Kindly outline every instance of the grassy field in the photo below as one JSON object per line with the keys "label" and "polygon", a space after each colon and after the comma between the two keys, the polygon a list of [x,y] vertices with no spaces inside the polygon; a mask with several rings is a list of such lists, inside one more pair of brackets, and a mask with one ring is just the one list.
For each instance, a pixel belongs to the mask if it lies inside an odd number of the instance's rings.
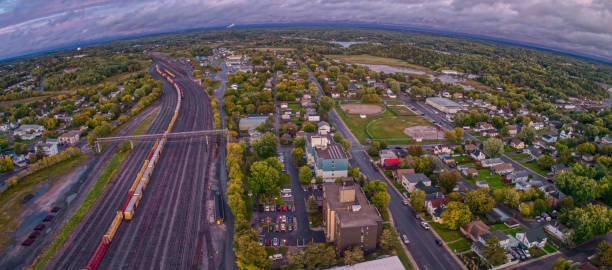
{"label": "grassy field", "polygon": [[326,57],[340,60],[346,63],[353,64],[361,64],[384,65],[400,67],[404,67],[426,72],[432,72],[428,68],[416,65],[413,65],[399,59],[379,57],[365,54],[360,55],[326,55]]}
{"label": "grassy field", "polygon": [[18,218],[22,211],[21,199],[26,195],[34,192],[43,184],[49,183],[50,185],[62,175],[81,165],[83,161],[87,158],[87,155],[83,154],[61,162],[53,166],[41,170],[23,178],[14,186],[0,194],[0,219],[0,231],[3,232],[0,236],[0,250],[4,250],[13,239],[7,234],[14,232],[18,229]]}
{"label": "grassy field", "polygon": [[538,165],[536,160],[531,160],[533,161],[525,162],[521,162],[521,164],[529,168],[539,174],[543,176],[546,176],[549,172],[549,171],[541,169]]}
{"label": "grassy field", "polygon": [[529,157],[529,154],[521,153],[517,154],[508,154],[507,156],[513,160],[518,161],[524,160],[525,159]]}
{"label": "grassy field", "polygon": [[[501,181],[501,176],[497,174],[492,174],[490,170],[485,168],[481,169],[478,169],[478,174],[479,174],[478,178],[474,179],[470,179],[466,178],[467,181],[471,184],[475,186],[476,181],[486,180],[488,183],[490,189],[493,190],[503,188],[507,188],[508,186],[502,179]],[[473,164],[469,165],[471,164],[466,164],[468,167],[474,167]]]}
{"label": "grassy field", "polygon": [[104,170],[83,202],[76,211],[75,213],[68,221],[54,240],[35,261],[33,269],[42,269],[46,264],[54,255],[55,253],[66,241],[71,232],[76,228],[89,211],[103,191],[105,187],[110,181],[116,173],[125,158],[129,155],[129,151],[120,153],[116,153],[109,162]]}
{"label": "grassy field", "polygon": [[[408,127],[420,125],[426,125],[431,126],[432,124],[420,116],[399,116],[389,109],[387,109],[381,113],[374,115],[369,115],[365,118],[361,118],[356,115],[350,115],[344,112],[338,104],[336,106],[336,110],[347,126],[361,143],[365,145],[366,139],[386,141],[389,144],[413,144],[412,138],[404,133],[404,129]],[[432,141],[426,141],[423,143],[432,143]]]}
{"label": "grassy field", "polygon": [[490,230],[491,231],[495,231],[499,230],[507,234],[513,235],[513,236],[518,232],[524,231],[526,229],[522,226],[519,226],[514,228],[510,228],[504,224],[502,223],[498,224],[491,225],[489,226]]}
{"label": "grassy field", "polygon": [[74,94],[74,91],[60,91],[54,92],[56,91],[52,92],[46,92],[50,94],[47,94],[39,96],[21,99],[6,101],[1,101],[0,103],[0,107],[10,107],[14,105],[15,104],[24,104],[28,103],[45,99],[54,96],[56,96],[64,94],[68,95],[69,94]]}
{"label": "grassy field", "polygon": [[470,250],[471,246],[471,244],[465,239],[461,239],[457,241],[452,243],[449,243],[448,246],[453,252],[458,253],[464,252]]}
{"label": "grassy field", "polygon": [[413,116],[415,115],[414,112],[403,106],[388,106],[387,108],[397,115],[402,116]]}
{"label": "grassy field", "polygon": [[461,232],[457,231],[453,231],[446,228],[441,224],[436,222],[429,222],[429,224],[445,242],[450,242],[455,241],[462,238]]}
{"label": "grassy field", "polygon": [[157,108],[132,131],[131,135],[139,135],[144,134],[147,129],[159,111],[159,108]]}

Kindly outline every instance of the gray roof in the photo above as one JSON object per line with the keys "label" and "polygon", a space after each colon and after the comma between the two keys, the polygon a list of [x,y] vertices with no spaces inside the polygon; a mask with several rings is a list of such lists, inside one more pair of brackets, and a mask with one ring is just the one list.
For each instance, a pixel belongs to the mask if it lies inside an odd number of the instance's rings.
{"label": "gray roof", "polygon": [[499,158],[493,158],[491,159],[486,159],[481,161],[482,165],[484,166],[486,164],[501,164],[505,163]]}
{"label": "gray roof", "polygon": [[321,127],[325,125],[329,126],[329,124],[328,123],[324,121],[320,121],[317,125],[319,127]]}
{"label": "gray roof", "polygon": [[509,179],[515,179],[519,178],[528,177],[529,173],[529,172],[525,170],[520,170],[522,171],[515,171],[512,173],[506,176]]}
{"label": "gray roof", "polygon": [[429,182],[431,181],[425,174],[421,173],[417,173],[413,174],[403,174],[402,176],[408,181],[415,184],[421,182]]}
{"label": "gray roof", "polygon": [[[342,187],[342,183],[325,184],[323,189],[326,201],[330,208],[334,210],[339,221],[339,227],[357,227],[375,225],[382,222],[382,218],[374,205],[370,204],[360,186],[354,182],[352,186],[355,188],[355,201],[349,202],[340,202],[339,198],[340,192],[339,192]],[[354,205],[360,205],[359,211],[352,211],[351,208]]]}
{"label": "gray roof", "polygon": [[499,241],[503,241],[509,239],[509,236],[507,235],[503,232],[499,230],[498,230],[486,234],[482,236],[485,240],[492,236],[495,236]]}
{"label": "gray roof", "polygon": [[433,102],[441,106],[448,107],[461,107],[459,104],[451,100],[446,98],[436,97],[431,97],[426,99],[429,100],[427,101]]}

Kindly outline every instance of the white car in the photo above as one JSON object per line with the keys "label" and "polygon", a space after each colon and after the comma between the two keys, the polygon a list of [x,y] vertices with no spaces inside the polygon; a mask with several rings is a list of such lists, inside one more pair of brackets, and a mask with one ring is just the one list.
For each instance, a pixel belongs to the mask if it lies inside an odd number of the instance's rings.
{"label": "white car", "polygon": [[429,225],[425,222],[421,222],[421,226],[426,230],[429,230],[430,229]]}
{"label": "white car", "polygon": [[404,234],[402,235],[402,239],[404,243],[405,245],[406,243],[406,245],[410,243],[410,242],[406,235]]}

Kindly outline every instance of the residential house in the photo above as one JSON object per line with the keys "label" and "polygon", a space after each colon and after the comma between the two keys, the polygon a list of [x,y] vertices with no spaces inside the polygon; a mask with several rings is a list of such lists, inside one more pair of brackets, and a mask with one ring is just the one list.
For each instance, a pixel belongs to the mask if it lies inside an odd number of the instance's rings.
{"label": "residential house", "polygon": [[43,143],[39,143],[35,149],[36,154],[40,153],[46,156],[50,156],[58,154],[58,143],[50,142],[47,142]]}
{"label": "residential house", "polygon": [[330,126],[327,122],[323,121],[322,121],[317,124],[318,128],[318,133],[322,135],[326,135],[331,131],[331,127]]}
{"label": "residential house", "polygon": [[529,178],[529,172],[525,170],[521,170],[519,171],[515,171],[501,178],[505,181],[505,182],[510,184],[514,184],[520,181],[527,181]]}
{"label": "residential house", "polygon": [[608,134],[602,138],[601,139],[601,143],[604,144],[608,145],[612,144],[612,136],[611,136]]}
{"label": "residential house", "polygon": [[569,139],[573,137],[572,131],[570,130],[561,130],[560,134],[559,132],[559,137],[562,139]]}
{"label": "residential house", "polygon": [[380,164],[384,169],[389,170],[395,170],[399,166],[400,158],[398,158],[396,154],[392,150],[386,149],[382,149],[384,150],[380,150],[379,154],[380,160],[379,159]]}
{"label": "residential house", "polygon": [[568,241],[570,234],[571,236],[571,231],[569,228],[562,224],[556,221],[553,222],[548,224],[544,227],[544,230],[556,238],[564,242]]}
{"label": "residential house", "polygon": [[583,154],[582,157],[582,161],[587,162],[592,162],[593,160],[593,156],[594,155],[590,154],[586,153],[588,154]]}
{"label": "residential house", "polygon": [[64,145],[72,145],[76,144],[79,140],[80,135],[76,132],[66,132],[59,136],[58,139],[59,144]]}
{"label": "residential house", "polygon": [[572,169],[565,166],[565,164],[561,163],[550,166],[552,167],[551,168],[551,172],[555,175],[561,172],[571,172]]}
{"label": "residential house", "polygon": [[529,127],[533,127],[536,130],[540,130],[544,129],[545,126],[543,122],[539,122],[531,121],[528,125]]}
{"label": "residential house", "polygon": [[549,134],[545,134],[541,137],[544,142],[551,144],[551,143],[555,143],[557,141],[557,137]]}
{"label": "residential house", "polygon": [[516,149],[521,150],[525,148],[525,143],[520,140],[515,138],[511,140],[510,145],[511,147]]}
{"label": "residential house", "polygon": [[529,248],[536,246],[543,248],[546,244],[547,240],[547,236],[545,232],[541,227],[533,228],[525,231],[516,233],[516,239],[520,241],[524,245]]}
{"label": "residential house", "polygon": [[29,134],[33,134],[34,136],[33,137],[41,136],[43,131],[46,129],[43,126],[34,124],[28,124],[24,125],[21,125],[20,127],[13,131],[13,135],[22,137],[22,138]]}
{"label": "residential house", "polygon": [[447,203],[450,202],[450,198],[446,197],[442,198],[438,198],[426,201],[425,204],[425,208],[432,218],[433,221],[436,222],[440,223],[442,221],[441,214],[444,210],[446,206]]}
{"label": "residential house", "polygon": [[471,152],[470,152],[469,156],[473,159],[479,161],[485,160],[486,158],[485,154],[479,150],[475,150]]}
{"label": "residential house", "polygon": [[476,181],[476,183],[475,183],[477,187],[482,188],[487,187],[485,188],[489,188],[488,182],[485,180],[479,180],[481,181]]}
{"label": "residential house", "polygon": [[280,104],[280,108],[283,109],[289,108],[288,107],[288,103],[286,102],[281,102]]}
{"label": "residential house", "polygon": [[502,175],[506,175],[512,173],[514,170],[514,168],[511,163],[504,163],[502,164],[496,165],[491,167],[491,171],[494,173]]}
{"label": "residential house", "polygon": [[439,155],[451,155],[453,152],[453,150],[451,146],[449,145],[435,145],[433,149],[434,154]]}
{"label": "residential house", "polygon": [[479,220],[475,221],[473,221],[461,227],[460,228],[460,232],[467,238],[468,238],[474,242],[478,242],[480,238],[480,236],[486,234],[490,232],[489,228],[483,221]]}
{"label": "residential house", "polygon": [[489,168],[490,168],[497,165],[503,164],[505,163],[502,159],[498,158],[493,158],[489,159],[481,160],[481,163],[482,167]]}
{"label": "residential house", "polygon": [[340,183],[332,183],[323,185],[323,206],[324,230],[326,241],[331,241],[335,242],[336,250],[339,254],[347,248],[354,246],[359,246],[367,253],[376,250],[378,237],[382,230],[382,218],[376,207],[369,202],[360,186],[351,178],[344,177]]}
{"label": "residential house", "polygon": [[543,155],[541,150],[534,146],[530,146],[530,147],[524,149],[523,152],[524,153],[528,154],[532,159],[537,159]]}
{"label": "residential house", "polygon": [[478,131],[479,132],[481,131],[495,129],[493,125],[491,123],[485,122],[477,122],[475,126],[474,131]]}
{"label": "residential house", "polygon": [[405,174],[414,174],[416,170],[412,169],[398,169],[392,172],[393,177],[397,182],[401,184],[402,182],[402,175]]}
{"label": "residential house", "polygon": [[508,135],[513,137],[517,135],[518,131],[518,127],[514,125],[508,125]]}
{"label": "residential house", "polygon": [[477,169],[473,168],[464,168],[466,169],[462,170],[463,175],[467,176],[470,175],[474,178],[477,178],[479,174]]}
{"label": "residential house", "polygon": [[468,144],[464,146],[465,150],[466,153],[470,153],[474,151],[479,150],[477,146],[473,144]]}
{"label": "residential house", "polygon": [[453,96],[455,99],[459,99],[463,98],[463,94],[459,92],[455,92],[453,95]]}
{"label": "residential house", "polygon": [[408,192],[412,192],[416,188],[419,183],[421,183],[425,186],[430,187],[431,185],[431,181],[425,174],[421,173],[402,173],[400,176],[400,182]]}
{"label": "residential house", "polygon": [[499,135],[497,129],[485,129],[487,130],[482,130],[480,131],[480,135],[484,137],[495,137]]}
{"label": "residential house", "polygon": [[508,249],[509,248],[514,244],[518,245],[518,241],[514,242],[515,241],[511,241],[511,236],[510,236],[499,230],[491,232],[480,235],[479,240],[479,241],[485,245],[487,244],[487,239],[491,237],[495,237],[498,239],[500,246],[504,248],[504,249]]}

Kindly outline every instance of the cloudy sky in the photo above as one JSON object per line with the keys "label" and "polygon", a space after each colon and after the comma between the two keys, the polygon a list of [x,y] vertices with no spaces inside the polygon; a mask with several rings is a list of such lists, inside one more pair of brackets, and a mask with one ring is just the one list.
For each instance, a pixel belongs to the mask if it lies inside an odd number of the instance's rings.
{"label": "cloudy sky", "polygon": [[0,59],[88,41],[142,34],[193,28],[221,26],[233,23],[237,25],[276,23],[356,22],[368,24],[387,24],[473,34],[522,42],[591,56],[612,61],[612,0],[380,0],[199,0],[0,0]]}

